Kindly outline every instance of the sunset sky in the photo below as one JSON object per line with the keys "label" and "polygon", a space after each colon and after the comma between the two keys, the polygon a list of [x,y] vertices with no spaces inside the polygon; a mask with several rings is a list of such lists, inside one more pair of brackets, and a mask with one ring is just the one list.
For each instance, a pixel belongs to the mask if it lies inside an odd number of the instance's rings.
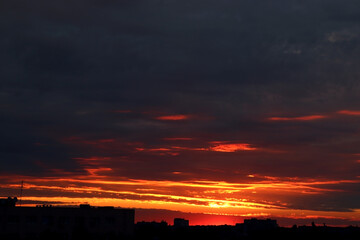
{"label": "sunset sky", "polygon": [[13,0],[0,2],[0,197],[20,196],[20,182],[24,181],[22,204],[26,206],[39,204],[72,205],[87,203],[97,206],[110,206],[136,208],[136,221],[166,220],[171,223],[173,217],[186,217],[193,224],[233,224],[252,217],[278,219],[280,225],[323,223],[331,225],[355,225],[360,223],[360,0],[119,0],[35,1]]}

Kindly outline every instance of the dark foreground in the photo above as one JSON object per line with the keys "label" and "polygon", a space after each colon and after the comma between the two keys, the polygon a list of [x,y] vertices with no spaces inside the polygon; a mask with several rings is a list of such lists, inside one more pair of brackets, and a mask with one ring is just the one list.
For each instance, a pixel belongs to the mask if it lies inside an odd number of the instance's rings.
{"label": "dark foreground", "polygon": [[193,239],[196,240],[200,239],[209,240],[232,240],[239,239],[237,240],[246,239],[284,239],[295,240],[300,239],[304,240],[308,239],[353,240],[360,240],[360,227],[347,227],[343,228],[331,227],[320,227],[306,226],[287,228],[278,227],[273,229],[261,230],[247,230],[239,226],[230,226],[226,225],[224,226],[192,226],[184,228],[175,228],[171,226],[137,226],[134,237],[135,240],[141,240],[145,239],[154,240],[165,240],[169,239],[174,240],[189,240]]}
{"label": "dark foreground", "polygon": [[317,226],[313,222],[311,226],[303,226],[288,228],[279,227],[276,220],[268,219],[245,219],[243,223],[236,224],[235,226],[226,225],[220,226],[189,226],[189,221],[181,218],[175,218],[172,226],[165,222],[141,222],[134,224],[135,209],[130,209],[107,207],[94,207],[87,204],[80,205],[79,207],[54,207],[46,205],[34,207],[16,207],[17,198],[10,198],[0,199],[0,240],[111,240],[115,239],[128,240],[196,240],[200,239],[209,240],[228,240],[277,239],[301,240],[314,239],[339,240],[360,240],[360,228],[351,226],[342,228],[338,227]]}
{"label": "dark foreground", "polygon": [[351,226],[342,228],[336,227],[320,227],[304,226],[289,228],[278,227],[274,229],[262,230],[253,230],[249,231],[238,226],[231,226],[227,225],[221,226],[194,226],[179,228],[162,224],[153,224],[149,223],[148,225],[142,225],[136,224],[135,230],[132,235],[121,235],[109,232],[105,233],[92,234],[82,229],[75,229],[71,235],[64,234],[60,232],[43,232],[37,236],[20,236],[14,232],[12,235],[0,233],[0,239],[23,240],[37,239],[44,240],[68,240],[72,239],[76,240],[80,240],[84,239],[89,240],[113,240],[117,239],[130,240],[196,240],[202,239],[207,240],[230,240],[275,239],[304,240],[310,239],[343,240],[360,240],[360,228]]}

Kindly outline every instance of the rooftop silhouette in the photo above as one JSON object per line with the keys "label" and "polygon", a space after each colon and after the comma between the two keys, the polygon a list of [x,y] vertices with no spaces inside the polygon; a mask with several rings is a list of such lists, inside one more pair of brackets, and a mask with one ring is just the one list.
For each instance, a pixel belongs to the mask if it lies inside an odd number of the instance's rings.
{"label": "rooftop silhouette", "polygon": [[272,219],[245,219],[243,223],[239,223],[235,225],[207,226],[189,226],[189,220],[181,218],[175,218],[172,226],[165,221],[159,222],[143,222],[134,223],[135,209],[115,208],[110,206],[106,207],[95,207],[88,204],[82,204],[76,207],[63,207],[48,205],[38,205],[35,207],[16,207],[17,198],[10,198],[0,199],[0,239],[22,240],[39,239],[71,240],[82,239],[90,240],[101,239],[144,240],[166,240],[170,239],[175,240],[185,239],[190,240],[194,239],[219,240],[264,239],[333,239],[360,240],[360,228],[351,226],[347,227],[329,227],[324,224],[318,226],[314,222],[308,226],[294,226],[290,228],[279,227],[276,220]]}
{"label": "rooftop silhouette", "polygon": [[15,207],[16,198],[0,199],[0,239],[42,239],[47,238],[52,240],[55,235],[57,239],[101,239],[105,236],[105,239],[110,239],[127,238],[133,235],[134,231],[134,219],[135,209],[130,209],[107,207],[94,207],[87,204],[83,204],[77,207],[60,207],[49,205],[38,205],[35,207]]}

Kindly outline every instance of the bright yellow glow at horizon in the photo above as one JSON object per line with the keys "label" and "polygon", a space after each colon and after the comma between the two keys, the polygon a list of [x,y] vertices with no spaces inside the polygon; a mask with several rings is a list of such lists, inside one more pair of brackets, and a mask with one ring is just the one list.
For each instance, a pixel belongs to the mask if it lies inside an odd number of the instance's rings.
{"label": "bright yellow glow at horizon", "polygon": [[[360,210],[355,209],[351,212],[320,211],[310,210],[299,210],[289,207],[285,197],[303,195],[319,195],[341,190],[328,189],[326,186],[348,183],[359,183],[360,180],[325,180],[285,178],[285,179],[267,176],[262,176],[262,180],[254,181],[259,175],[251,175],[250,182],[238,183],[209,181],[185,181],[181,182],[169,181],[161,181],[137,179],[107,180],[97,176],[93,174],[86,177],[70,178],[46,178],[40,179],[22,176],[16,179],[25,179],[24,190],[25,194],[23,200],[29,200],[37,202],[54,202],[59,205],[75,205],[86,203],[97,206],[106,206],[111,205],[116,207],[162,209],[196,213],[202,213],[233,216],[271,216],[297,218],[308,218],[313,217],[351,219],[356,220],[360,219]],[[0,184],[3,189],[18,189],[19,185],[14,183]]]}

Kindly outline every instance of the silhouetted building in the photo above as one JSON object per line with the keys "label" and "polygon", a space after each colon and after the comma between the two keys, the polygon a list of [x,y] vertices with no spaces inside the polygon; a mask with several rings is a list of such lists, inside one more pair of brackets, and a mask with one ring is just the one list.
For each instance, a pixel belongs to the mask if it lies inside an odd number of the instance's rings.
{"label": "silhouetted building", "polygon": [[19,200],[15,197],[13,198],[9,197],[7,198],[0,199],[0,208],[3,207],[15,207],[16,203]]}
{"label": "silhouetted building", "polygon": [[259,219],[253,218],[251,219],[245,219],[243,224],[236,224],[236,227],[245,234],[256,231],[264,231],[273,230],[279,227],[276,220],[268,219]]}
{"label": "silhouetted building", "polygon": [[158,228],[164,228],[168,227],[168,223],[165,221],[158,222],[154,221],[150,222],[140,221],[142,222],[137,222],[136,225],[137,227],[141,227]]}
{"label": "silhouetted building", "polygon": [[180,218],[175,218],[174,221],[174,227],[181,227],[179,228],[188,227],[189,225],[189,220],[184,219]]}
{"label": "silhouetted building", "polygon": [[135,209],[125,209],[110,207],[93,207],[89,205],[80,205],[80,207],[53,207],[50,205],[45,205],[34,207],[16,207],[12,204],[6,207],[1,199],[0,216],[0,239],[7,238],[35,239],[44,238],[44,234],[47,236],[56,236],[56,239],[76,239],[83,238],[94,239],[103,237],[110,238],[132,236],[134,229],[134,219]]}

